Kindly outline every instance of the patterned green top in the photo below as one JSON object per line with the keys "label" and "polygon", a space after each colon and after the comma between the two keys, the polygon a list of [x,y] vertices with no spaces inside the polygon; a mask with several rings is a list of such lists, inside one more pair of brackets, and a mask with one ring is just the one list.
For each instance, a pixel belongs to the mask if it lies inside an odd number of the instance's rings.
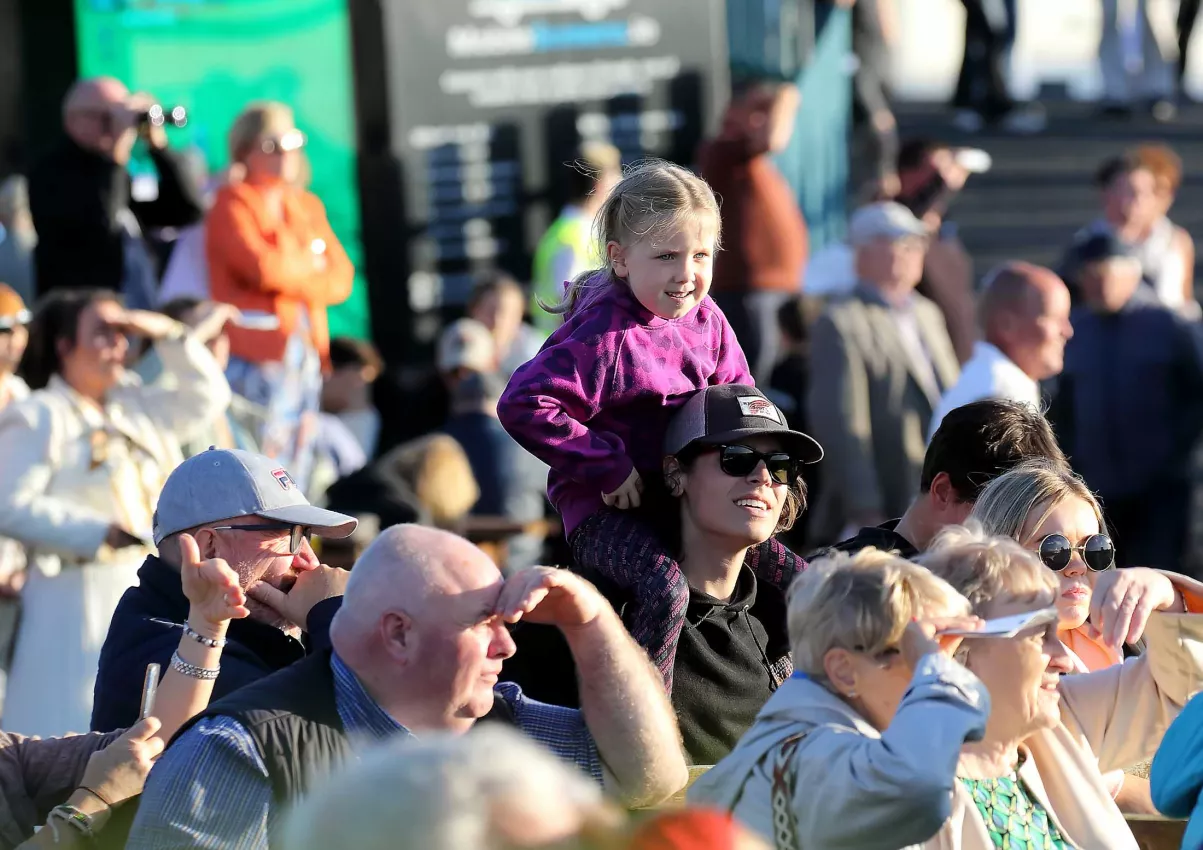
{"label": "patterned green top", "polygon": [[962,783],[970,793],[985,822],[994,847],[1000,850],[1072,850],[1048,815],[1043,805],[1031,796],[1015,771],[1007,776],[995,779],[977,780],[961,778]]}

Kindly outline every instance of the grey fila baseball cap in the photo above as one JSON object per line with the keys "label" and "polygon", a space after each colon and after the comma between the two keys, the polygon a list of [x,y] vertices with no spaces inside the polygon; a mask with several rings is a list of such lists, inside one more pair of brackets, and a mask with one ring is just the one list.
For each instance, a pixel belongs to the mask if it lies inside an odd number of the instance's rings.
{"label": "grey fila baseball cap", "polygon": [[173,471],[165,483],[154,514],[153,537],[155,544],[176,533],[227,519],[255,516],[283,523],[310,527],[313,533],[328,538],[342,538],[350,535],[358,525],[355,518],[311,505],[280,463],[264,456],[244,451],[211,448],[186,460]]}

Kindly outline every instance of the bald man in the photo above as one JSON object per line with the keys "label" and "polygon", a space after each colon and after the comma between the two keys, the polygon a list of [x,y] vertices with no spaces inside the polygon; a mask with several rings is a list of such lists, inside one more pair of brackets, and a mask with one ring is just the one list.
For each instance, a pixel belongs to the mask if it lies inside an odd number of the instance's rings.
{"label": "bald man", "polygon": [[[63,105],[64,139],[33,168],[29,182],[30,206],[38,238],[34,261],[38,294],[69,287],[97,287],[125,293],[130,307],[150,307],[158,284],[158,261],[143,238],[147,232],[163,228],[182,228],[199,221],[203,213],[197,187],[189,185],[182,161],[167,148],[167,137],[162,128],[147,127],[139,119],[154,102],[148,94],[133,94],[117,79],[102,77],[77,81],[68,92]],[[151,199],[131,200],[131,179],[126,169],[138,138],[144,139],[158,175],[157,195]]]}
{"label": "bald man", "polygon": [[[593,587],[569,571],[534,567],[506,580],[479,548],[448,532],[403,524],[384,531],[356,563],[331,630],[332,651],[317,654],[215,703],[173,742],[150,775],[128,845],[131,850],[179,848],[266,848],[285,805],[361,748],[397,735],[420,736],[433,732],[467,733],[482,718],[515,727],[600,781],[631,806],[658,804],[685,784],[687,771],[674,714],[655,668],[630,637],[615,612]],[[529,701],[512,683],[497,684],[503,661],[516,651],[506,626],[520,620],[557,626],[569,644],[580,677],[581,711]],[[272,606],[287,612],[287,594],[279,594]]]}
{"label": "bald man", "polygon": [[972,357],[965,365],[958,380],[943,396],[930,424],[929,440],[948,411],[968,403],[985,399],[1012,400],[1041,408],[1040,382],[1056,376],[1063,370],[1065,345],[1074,333],[1070,320],[1071,301],[1068,289],[1059,277],[1049,269],[1022,262],[1013,262],[997,267],[988,274],[978,305],[978,318],[984,339],[975,343]]}

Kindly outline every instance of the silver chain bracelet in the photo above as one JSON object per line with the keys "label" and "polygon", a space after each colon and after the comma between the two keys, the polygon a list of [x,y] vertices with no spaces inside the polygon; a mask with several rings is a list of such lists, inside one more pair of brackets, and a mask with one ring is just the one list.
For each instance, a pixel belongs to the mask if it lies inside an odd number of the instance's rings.
{"label": "silver chain bracelet", "polygon": [[171,661],[171,669],[184,675],[193,678],[203,680],[214,680],[218,678],[220,671],[220,667],[216,668],[206,668],[191,664],[183,660],[177,651],[173,653]]}

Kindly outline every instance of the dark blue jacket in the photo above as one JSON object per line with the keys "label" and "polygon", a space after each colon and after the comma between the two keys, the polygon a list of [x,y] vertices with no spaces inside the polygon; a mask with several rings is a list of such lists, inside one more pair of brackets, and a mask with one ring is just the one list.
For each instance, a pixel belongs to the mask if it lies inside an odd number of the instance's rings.
{"label": "dark blue jacket", "polygon": [[[180,627],[165,623],[184,624],[190,608],[177,571],[150,555],[139,571],[139,584],[125,592],[115,612],[100,657],[91,723],[92,730],[105,731],[132,726],[138,719],[144,674],[148,664],[157,662],[165,673],[182,634]],[[309,654],[329,647],[329,624],[341,604],[342,596],[319,603],[310,611],[308,626],[310,631],[304,643],[292,638],[276,627],[248,618],[231,622],[220,664],[221,673],[214,686],[213,701],[291,664]]]}
{"label": "dark blue jacket", "polygon": [[1198,323],[1187,321],[1159,302],[1151,289],[1143,286],[1117,314],[1102,314],[1084,306],[1075,308],[1071,315],[1074,335],[1066,347],[1064,370],[1057,381],[1055,396],[1049,415],[1071,464],[1104,500],[1137,497],[1154,492],[1165,483],[1185,480],[1190,471],[1190,454],[1203,426],[1203,337]]}

